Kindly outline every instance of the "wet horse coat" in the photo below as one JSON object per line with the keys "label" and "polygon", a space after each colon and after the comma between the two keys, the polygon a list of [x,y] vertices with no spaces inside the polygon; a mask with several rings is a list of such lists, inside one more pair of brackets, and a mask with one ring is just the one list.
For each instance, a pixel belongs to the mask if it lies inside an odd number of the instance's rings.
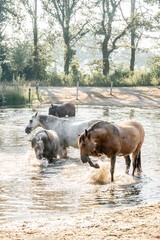
{"label": "wet horse coat", "polygon": [[56,105],[51,104],[51,107],[49,109],[49,115],[51,115],[59,117],[63,117],[68,116],[68,117],[75,116],[75,105],[72,103],[64,103],[66,104]]}
{"label": "wet horse coat", "polygon": [[61,147],[63,147],[63,154],[66,155],[66,148],[70,146],[77,148],[78,148],[78,133],[82,133],[83,132],[85,128],[87,128],[93,124],[94,123],[98,121],[99,120],[90,120],[82,122],[74,122],[68,119],[65,119],[52,116],[44,115],[38,115],[37,113],[30,119],[29,123],[24,131],[28,134],[36,128],[38,127],[42,127],[45,129],[47,129],[54,130],[57,134],[59,138]]}
{"label": "wet horse coat", "polygon": [[126,173],[129,173],[130,163],[131,161],[129,156],[132,152],[132,158],[133,170],[132,175],[134,175],[135,169],[141,171],[141,149],[144,139],[145,133],[142,125],[135,121],[131,121],[125,122],[119,125],[118,125],[104,121],[101,121],[94,124],[87,130],[82,134],[80,135],[78,145],[79,143],[80,153],[81,159],[83,163],[89,162],[92,167],[99,168],[99,165],[91,162],[88,156],[98,156],[102,154],[106,155],[110,158],[111,162],[111,166],[110,170],[111,174],[111,181],[113,181],[114,169],[116,160],[116,156],[124,156],[126,164]]}
{"label": "wet horse coat", "polygon": [[31,145],[32,147],[35,151],[36,157],[39,159],[45,158],[50,162],[52,162],[54,158],[58,158],[57,157],[60,153],[60,146],[59,139],[55,131],[49,130],[39,130],[32,139],[31,141]]}

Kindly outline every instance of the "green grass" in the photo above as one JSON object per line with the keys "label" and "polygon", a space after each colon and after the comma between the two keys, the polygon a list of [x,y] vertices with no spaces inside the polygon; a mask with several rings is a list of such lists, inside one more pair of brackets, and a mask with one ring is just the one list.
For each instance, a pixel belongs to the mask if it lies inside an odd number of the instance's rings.
{"label": "green grass", "polygon": [[[34,100],[37,100],[37,96],[35,92],[31,91],[30,100],[30,102],[29,101],[29,91],[28,89],[20,88],[18,90],[12,89],[6,89],[5,94],[5,105],[24,105],[29,103],[31,103],[32,104]],[[0,90],[0,99],[2,95],[2,90]]]}

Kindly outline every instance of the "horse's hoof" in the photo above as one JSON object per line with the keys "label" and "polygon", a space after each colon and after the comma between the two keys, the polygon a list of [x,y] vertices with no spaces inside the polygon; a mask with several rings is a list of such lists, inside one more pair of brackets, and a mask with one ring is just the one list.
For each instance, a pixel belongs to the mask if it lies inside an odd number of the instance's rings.
{"label": "horse's hoof", "polygon": [[96,168],[100,168],[100,167],[97,163],[93,166]]}

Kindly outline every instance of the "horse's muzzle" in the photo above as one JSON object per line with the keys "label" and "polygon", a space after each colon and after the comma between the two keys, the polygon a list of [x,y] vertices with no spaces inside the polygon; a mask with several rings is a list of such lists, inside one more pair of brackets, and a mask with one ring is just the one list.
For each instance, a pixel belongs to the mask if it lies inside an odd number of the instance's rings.
{"label": "horse's muzzle", "polygon": [[31,133],[31,128],[27,127],[26,126],[25,131],[27,134]]}
{"label": "horse's muzzle", "polygon": [[86,155],[82,155],[84,156],[81,156],[81,159],[83,163],[87,163],[89,159],[90,158]]}
{"label": "horse's muzzle", "polygon": [[40,160],[43,158],[43,154],[40,154],[36,157]]}

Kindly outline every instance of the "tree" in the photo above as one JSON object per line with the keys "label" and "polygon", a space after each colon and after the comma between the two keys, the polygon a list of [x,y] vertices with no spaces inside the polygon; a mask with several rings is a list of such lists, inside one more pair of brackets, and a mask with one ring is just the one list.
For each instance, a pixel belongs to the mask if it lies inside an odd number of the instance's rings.
{"label": "tree", "polygon": [[[101,36],[102,41],[101,39],[102,46],[101,51],[102,49],[103,69],[103,75],[106,76],[108,75],[110,68],[110,57],[113,52],[119,47],[118,43],[126,34],[131,28],[133,24],[134,18],[132,20],[126,19],[124,20],[126,21],[122,21],[124,16],[123,15],[122,9],[120,8],[120,4],[121,4],[123,0],[99,0],[97,6],[102,9],[101,10],[102,14],[101,15],[101,21],[97,24],[95,32],[95,36]],[[119,22],[118,28],[116,25],[115,27],[115,22]]]}
{"label": "tree", "polygon": [[10,50],[11,53],[10,56],[11,67],[14,73],[16,73],[17,77],[20,75],[22,76],[25,68],[28,66],[30,58],[31,58],[31,50],[30,45],[26,42],[17,42],[15,46],[11,49]]}
{"label": "tree", "polygon": [[[153,32],[157,31],[158,29],[158,24],[156,23],[158,19],[157,17],[158,17],[157,13],[153,11],[150,7],[156,5],[158,2],[158,0],[144,0],[141,2],[135,0],[131,0],[131,21],[134,17],[133,25],[131,29],[131,50],[130,69],[132,71],[134,71],[135,63],[136,52],[138,48],[140,41],[142,38],[145,42],[146,39],[153,38]],[[149,34],[149,32],[152,32],[152,34]]]}
{"label": "tree", "polygon": [[25,7],[31,18],[33,23],[33,47],[34,45],[33,52],[33,74],[32,78],[36,79],[36,81],[39,77],[39,51],[38,36],[38,32],[37,17],[38,19],[37,12],[37,0],[34,0],[34,6],[32,6],[29,0],[21,0],[21,1]]}
{"label": "tree", "polygon": [[10,17],[17,17],[17,14],[15,5],[14,1],[10,0],[0,0],[0,64],[2,71],[2,79],[3,79],[11,78],[10,69],[10,65],[6,55],[7,55],[7,48],[6,43],[3,42],[5,38],[5,31],[8,24],[10,20]]}
{"label": "tree", "polygon": [[52,26],[54,21],[56,21],[61,28],[61,31],[64,44],[64,72],[67,76],[69,73],[70,67],[73,57],[76,53],[74,49],[75,44],[88,32],[87,23],[88,23],[88,19],[86,18],[84,19],[85,14],[84,13],[83,18],[79,19],[77,17],[78,13],[81,13],[82,9],[86,7],[85,6],[82,0],[53,0],[47,1],[43,0],[43,4],[44,8],[53,18]]}
{"label": "tree", "polygon": [[[136,37],[135,32],[135,23],[131,29],[131,53],[130,66],[130,70],[133,71],[134,71],[135,61],[135,51],[136,53],[135,40]],[[131,19],[135,17],[135,6],[136,0],[131,0]]]}

